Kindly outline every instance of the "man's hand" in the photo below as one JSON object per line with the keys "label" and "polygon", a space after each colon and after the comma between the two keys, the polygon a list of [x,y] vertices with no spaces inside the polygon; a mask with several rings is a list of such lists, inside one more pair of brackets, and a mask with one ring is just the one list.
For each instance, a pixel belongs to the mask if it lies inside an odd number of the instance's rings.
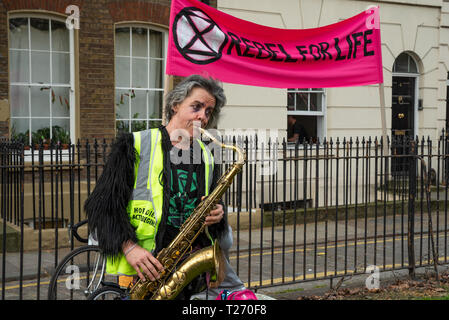
{"label": "man's hand", "polygon": [[145,274],[152,282],[160,278],[160,274],[164,269],[161,263],[147,250],[137,245],[131,242],[127,242],[123,247],[123,252],[127,254],[125,257],[127,261],[136,271],[139,277],[143,281],[145,281]]}
{"label": "man's hand", "polygon": [[[224,215],[224,212],[223,207],[221,204],[217,204],[210,212],[208,216],[206,216],[205,223],[206,227],[207,226],[218,223],[221,221]],[[202,200],[206,197],[203,196],[201,200]]]}

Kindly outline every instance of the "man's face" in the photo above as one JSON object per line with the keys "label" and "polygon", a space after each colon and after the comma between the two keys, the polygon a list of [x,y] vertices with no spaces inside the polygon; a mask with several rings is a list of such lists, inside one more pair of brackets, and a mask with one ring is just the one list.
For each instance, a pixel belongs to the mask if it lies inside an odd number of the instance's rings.
{"label": "man's face", "polygon": [[216,101],[214,97],[209,92],[202,88],[194,88],[189,96],[185,98],[183,102],[173,107],[174,112],[175,112],[170,121],[175,129],[182,129],[187,130],[191,138],[193,135],[193,126],[194,122],[200,122],[203,129],[206,126],[214,109]]}

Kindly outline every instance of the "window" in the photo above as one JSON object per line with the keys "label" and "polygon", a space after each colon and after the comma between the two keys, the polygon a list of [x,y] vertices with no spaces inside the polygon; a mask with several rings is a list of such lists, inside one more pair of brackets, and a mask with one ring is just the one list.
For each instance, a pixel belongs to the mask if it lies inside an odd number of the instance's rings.
{"label": "window", "polygon": [[115,85],[116,129],[117,133],[122,132],[133,132],[159,126],[162,121],[163,79],[165,65],[166,39],[166,32],[147,27],[136,27],[117,27],[115,31]]}
{"label": "window", "polygon": [[325,117],[325,93],[324,89],[318,88],[302,88],[300,89],[288,89],[287,94],[287,112],[289,120],[288,121],[288,138],[291,138],[293,125],[295,122],[297,127],[301,127],[303,134],[300,134],[306,139],[315,143],[319,137],[321,140],[324,136],[324,131],[325,127],[324,123]]}
{"label": "window", "polygon": [[413,58],[408,54],[404,52],[403,51],[396,59],[393,66],[393,73],[410,73],[417,74],[418,70],[417,65]]}
{"label": "window", "polygon": [[50,18],[32,17],[14,17],[9,20],[9,44],[11,124],[11,138],[20,140],[26,144],[37,143],[43,139],[52,139],[66,144],[70,138],[74,141],[74,107],[74,89],[72,73],[74,61],[73,56],[73,31],[66,28],[65,22]]}

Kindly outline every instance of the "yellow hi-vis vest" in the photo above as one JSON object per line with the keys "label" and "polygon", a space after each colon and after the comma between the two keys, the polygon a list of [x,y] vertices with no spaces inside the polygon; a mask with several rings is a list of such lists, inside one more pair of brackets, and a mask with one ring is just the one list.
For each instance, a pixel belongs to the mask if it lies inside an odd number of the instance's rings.
{"label": "yellow hi-vis vest", "polygon": [[[133,133],[134,137],[134,147],[137,152],[135,167],[135,176],[134,187],[132,197],[128,204],[127,209],[131,225],[136,229],[136,234],[138,241],[138,245],[152,252],[156,247],[155,238],[162,215],[163,193],[163,186],[159,178],[163,170],[163,155],[161,143],[161,134],[159,128],[142,131]],[[122,252],[118,256],[113,259],[108,257],[106,267],[106,272],[112,274],[133,275],[137,273],[134,269],[127,261]],[[197,140],[203,152],[203,159],[205,163],[205,195],[209,195],[213,177],[214,162],[213,157],[209,149],[204,145],[202,141]]]}

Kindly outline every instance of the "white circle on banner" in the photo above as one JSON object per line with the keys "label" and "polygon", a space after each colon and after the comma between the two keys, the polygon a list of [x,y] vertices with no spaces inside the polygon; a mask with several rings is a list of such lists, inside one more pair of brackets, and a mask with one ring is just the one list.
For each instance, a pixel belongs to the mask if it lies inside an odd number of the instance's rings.
{"label": "white circle on banner", "polygon": [[174,41],[179,52],[189,61],[196,64],[207,64],[216,61],[221,58],[223,49],[228,40],[227,36],[213,20],[205,13],[199,9],[194,7],[188,7],[180,11],[175,17],[172,28]]}

